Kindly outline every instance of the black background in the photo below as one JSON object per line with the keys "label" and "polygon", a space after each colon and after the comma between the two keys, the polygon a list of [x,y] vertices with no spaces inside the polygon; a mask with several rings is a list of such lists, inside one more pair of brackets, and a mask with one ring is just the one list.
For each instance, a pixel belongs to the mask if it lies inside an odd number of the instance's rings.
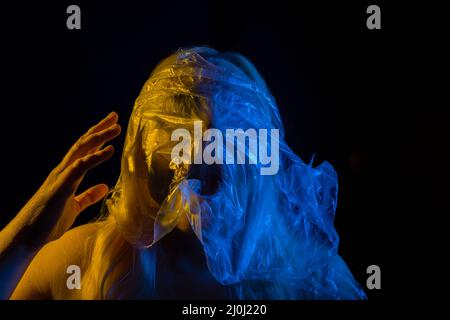
{"label": "black background", "polygon": [[[444,10],[436,5],[399,2],[395,5],[382,2],[316,2],[309,4],[277,1],[273,3],[221,1],[189,2],[157,1],[111,3],[82,1],[47,3],[40,2],[2,5],[0,13],[1,57],[1,124],[0,128],[1,148],[2,200],[0,204],[0,226],[4,226],[32,195],[75,140],[91,125],[113,110],[119,112],[121,125],[125,128],[136,96],[156,63],[180,47],[206,45],[222,50],[238,51],[251,59],[266,80],[278,104],[286,131],[286,139],[291,148],[307,163],[315,153],[317,163],[328,160],[339,174],[339,200],[335,223],[340,239],[340,253],[360,283],[365,286],[367,265],[376,264],[382,268],[382,290],[367,291],[370,300],[443,297],[449,295],[449,272],[446,217],[449,213],[448,137],[445,111],[449,105],[438,98],[448,84],[440,58],[445,56],[443,49],[446,40],[439,25],[443,21],[436,16]],[[103,181],[113,186],[119,173],[123,134],[114,144],[116,152],[113,158],[87,175],[81,189]],[[366,29],[366,7],[371,4],[379,4],[382,14],[382,30]],[[66,9],[71,3],[81,6],[82,30],[68,30]],[[88,222],[99,210],[98,204],[84,212],[76,224]]]}

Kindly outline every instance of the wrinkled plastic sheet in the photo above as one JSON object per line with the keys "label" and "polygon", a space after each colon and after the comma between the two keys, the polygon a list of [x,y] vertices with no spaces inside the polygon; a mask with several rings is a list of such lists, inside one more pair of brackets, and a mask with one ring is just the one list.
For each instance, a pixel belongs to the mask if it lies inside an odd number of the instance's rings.
{"label": "wrinkled plastic sheet", "polygon": [[[182,50],[167,59],[155,69],[136,101],[128,128],[122,162],[121,178],[108,205],[116,212],[116,220],[128,241],[138,247],[151,247],[176,226],[181,215],[185,215],[203,246],[209,269],[217,281],[224,285],[235,286],[238,298],[279,298],[288,299],[311,298],[365,298],[364,293],[354,279],[343,261],[337,254],[339,239],[333,224],[337,201],[338,186],[336,172],[327,161],[317,166],[304,163],[284,142],[284,131],[276,103],[264,86],[259,85],[233,64],[211,49]],[[224,131],[229,128],[279,129],[279,172],[274,175],[261,175],[259,164],[220,164],[220,182],[214,193],[204,193],[205,183],[210,178],[211,170],[202,170],[195,178],[189,175],[189,166],[185,164],[176,165],[169,159],[174,143],[169,139],[172,131],[181,127],[191,131],[195,120],[203,120],[207,125]],[[168,195],[160,199],[149,190],[148,183],[161,170],[166,177],[165,169],[170,171],[171,180],[167,182]],[[138,220],[139,230],[127,231],[127,211],[131,206],[135,212],[133,224]],[[128,204],[118,200],[127,193]],[[169,164],[159,169],[157,163]]]}

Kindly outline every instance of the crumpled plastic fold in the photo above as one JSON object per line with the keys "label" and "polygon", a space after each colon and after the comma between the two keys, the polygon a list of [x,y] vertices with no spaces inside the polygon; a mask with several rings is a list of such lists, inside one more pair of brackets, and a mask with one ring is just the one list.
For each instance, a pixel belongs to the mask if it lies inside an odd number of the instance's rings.
{"label": "crumpled plastic fold", "polygon": [[[193,230],[202,244],[210,272],[220,284],[234,287],[238,298],[266,298],[297,299],[308,298],[331,299],[354,299],[365,298],[365,294],[337,253],[339,238],[333,225],[338,193],[337,173],[327,161],[317,166],[305,163],[285,144],[283,127],[276,103],[264,85],[258,84],[225,56],[211,49],[183,49],[162,62],[153,72],[137,98],[129,124],[123,154],[121,176],[108,205],[127,241],[138,247],[150,247],[175,227],[181,215],[186,215]],[[192,132],[194,120],[203,120],[206,125],[224,131],[230,128],[279,129],[279,172],[274,175],[260,175],[260,164],[219,164],[220,182],[214,192],[205,192],[207,181],[211,179],[211,169],[201,170],[193,177],[190,173],[190,167],[185,164],[175,165],[170,158],[171,150],[175,143],[169,138],[175,128],[185,128]],[[156,181],[169,190],[163,195],[155,194],[149,186],[149,181]],[[198,150],[199,145],[193,145],[193,154]],[[133,209],[132,222],[129,213]],[[132,224],[140,227],[129,228]]]}

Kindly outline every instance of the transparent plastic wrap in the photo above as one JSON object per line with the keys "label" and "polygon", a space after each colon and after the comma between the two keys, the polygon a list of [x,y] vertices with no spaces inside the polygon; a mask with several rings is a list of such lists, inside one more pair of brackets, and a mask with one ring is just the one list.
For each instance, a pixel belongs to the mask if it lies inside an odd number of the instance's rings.
{"label": "transparent plastic wrap", "polygon": [[[237,54],[221,53],[208,48],[194,48],[179,51],[162,62],[153,72],[136,101],[129,124],[123,154],[121,176],[107,205],[128,242],[137,247],[150,248],[177,225],[182,215],[186,216],[192,228],[202,244],[210,272],[220,284],[232,287],[237,298],[326,299],[358,299],[366,296],[342,260],[337,254],[338,236],[333,225],[338,189],[337,174],[327,161],[316,167],[304,163],[284,142],[284,131],[276,103],[268,91],[265,84],[249,61]],[[203,165],[193,173],[192,166],[185,163],[175,164],[171,157],[171,150],[177,142],[170,139],[174,129],[183,128],[193,133],[194,121],[203,120],[203,128],[216,128],[224,132],[228,129],[279,129],[279,135],[276,140],[279,147],[279,171],[272,175],[261,175],[261,164],[222,164],[213,166]],[[192,154],[196,154],[202,147],[195,140],[192,145]],[[245,147],[245,158],[255,157],[254,150]],[[214,189],[209,186],[212,175],[218,182]],[[154,190],[167,190],[161,194]]]}

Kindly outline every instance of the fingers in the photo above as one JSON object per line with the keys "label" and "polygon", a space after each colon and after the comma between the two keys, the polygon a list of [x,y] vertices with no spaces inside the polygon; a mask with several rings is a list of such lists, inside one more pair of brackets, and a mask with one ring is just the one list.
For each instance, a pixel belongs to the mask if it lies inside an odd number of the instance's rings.
{"label": "fingers", "polygon": [[112,140],[120,134],[121,130],[120,126],[118,124],[114,124],[114,125],[99,132],[93,133],[88,136],[81,141],[78,145],[75,152],[75,156],[83,156],[89,153],[95,152],[99,150],[106,142]]}
{"label": "fingers", "polygon": [[86,134],[88,135],[99,132],[117,123],[118,119],[118,114],[115,112],[111,112],[111,113],[97,124],[90,128]]}
{"label": "fingers", "polygon": [[98,151],[106,142],[112,140],[120,134],[121,130],[120,125],[117,124],[118,117],[117,113],[113,112],[97,124],[89,129],[71,148],[59,166],[58,174],[78,159],[83,157],[90,153]]}
{"label": "fingers", "polygon": [[62,183],[67,186],[72,188],[74,186],[79,182],[86,172],[111,157],[115,149],[110,145],[105,148],[99,151],[87,155],[74,161],[71,165],[64,170],[61,175]]}
{"label": "fingers", "polygon": [[75,197],[75,200],[77,204],[78,208],[77,213],[79,213],[86,209],[88,207],[96,203],[102,199],[106,196],[109,190],[107,185],[103,184],[100,184],[93,187],[92,187],[85,191],[81,194]]}

